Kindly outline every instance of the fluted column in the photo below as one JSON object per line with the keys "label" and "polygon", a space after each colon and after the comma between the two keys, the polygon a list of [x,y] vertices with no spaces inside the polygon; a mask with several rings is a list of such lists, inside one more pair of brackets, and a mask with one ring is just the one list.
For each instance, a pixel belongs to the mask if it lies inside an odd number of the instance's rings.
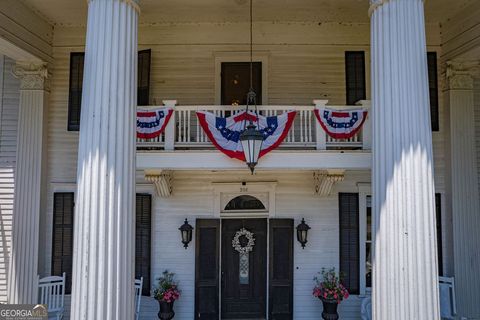
{"label": "fluted column", "polygon": [[373,319],[403,320],[408,319],[434,320],[439,318],[438,275],[437,266],[432,143],[432,138],[429,111],[429,97],[424,15],[424,5],[422,0],[371,0],[372,101],[373,105],[373,179],[375,226],[373,269]]}
{"label": "fluted column", "polygon": [[447,144],[446,148],[447,178],[447,198],[451,206],[453,223],[454,271],[456,289],[458,316],[470,319],[480,319],[480,305],[478,301],[478,289],[480,285],[480,201],[478,197],[478,183],[475,136],[474,93],[474,82],[473,78],[475,74],[480,75],[480,62],[449,62],[447,70],[446,111],[447,115],[446,120]]}
{"label": "fluted column", "polygon": [[78,159],[77,188],[74,228],[74,250],[71,319],[134,319],[134,293],[135,161],[135,115],[136,109],[138,2],[131,0],[90,0],[88,6],[88,15],[84,78]]}
{"label": "fluted column", "polygon": [[45,81],[47,70],[44,65],[22,63],[15,66],[12,71],[15,76],[20,79],[20,93],[15,180],[15,191],[13,217],[12,242],[10,256],[8,282],[8,303],[36,303],[37,295],[36,283],[38,268],[38,252],[42,170],[44,111],[44,105],[46,100]]}

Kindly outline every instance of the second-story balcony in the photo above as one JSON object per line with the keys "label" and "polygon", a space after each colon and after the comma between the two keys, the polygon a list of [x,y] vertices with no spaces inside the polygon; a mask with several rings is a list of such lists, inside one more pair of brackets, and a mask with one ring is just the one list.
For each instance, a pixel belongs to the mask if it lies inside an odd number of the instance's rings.
{"label": "second-story balcony", "polygon": [[[316,118],[314,112],[315,108],[326,107],[337,110],[348,110],[356,107],[348,106],[329,106],[327,100],[314,100],[312,105],[297,106],[283,105],[262,105],[257,107],[258,113],[264,116],[275,116],[291,110],[296,111],[296,116],[293,124],[282,144],[276,149],[261,159],[258,167],[270,169],[369,169],[371,157],[371,124],[369,115],[361,130],[350,139],[333,139],[322,128]],[[240,161],[231,159],[216,150],[201,127],[196,114],[197,111],[208,111],[220,117],[226,117],[245,110],[245,106],[197,105],[176,105],[176,100],[166,100],[163,105],[174,108],[174,112],[164,132],[158,137],[151,139],[137,139],[137,167],[144,170],[181,169],[186,170],[199,168],[208,169],[235,169],[244,167]],[[357,108],[370,109],[370,101],[360,101]],[[160,108],[160,106],[138,107],[143,110]]]}

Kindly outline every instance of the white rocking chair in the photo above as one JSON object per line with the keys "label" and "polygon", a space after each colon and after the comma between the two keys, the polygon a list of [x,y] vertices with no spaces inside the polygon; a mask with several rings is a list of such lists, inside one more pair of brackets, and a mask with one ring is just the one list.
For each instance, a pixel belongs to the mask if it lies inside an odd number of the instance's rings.
{"label": "white rocking chair", "polygon": [[43,304],[47,305],[49,319],[51,318],[59,320],[63,318],[64,308],[65,284],[66,276],[64,272],[62,277],[58,276],[49,276],[41,279],[37,276],[38,285],[39,293],[39,304]]}
{"label": "white rocking chair", "polygon": [[440,311],[442,319],[455,319],[456,311],[456,305],[454,283],[454,277],[439,277],[440,304]]}
{"label": "white rocking chair", "polygon": [[135,279],[135,319],[138,320],[139,320],[140,309],[142,292],[143,284],[143,277],[139,278],[141,279]]}

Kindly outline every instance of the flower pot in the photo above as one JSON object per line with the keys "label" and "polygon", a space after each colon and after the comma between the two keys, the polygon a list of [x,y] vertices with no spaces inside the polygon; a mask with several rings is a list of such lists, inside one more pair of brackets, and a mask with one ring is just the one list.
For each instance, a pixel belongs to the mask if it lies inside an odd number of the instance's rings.
{"label": "flower pot", "polygon": [[337,300],[331,299],[321,299],[323,306],[322,318],[325,320],[335,320],[339,319],[339,316],[337,312],[338,303]]}
{"label": "flower pot", "polygon": [[158,300],[160,306],[160,310],[158,314],[158,318],[162,320],[169,320],[174,318],[175,313],[173,310],[173,308],[174,302],[167,302]]}

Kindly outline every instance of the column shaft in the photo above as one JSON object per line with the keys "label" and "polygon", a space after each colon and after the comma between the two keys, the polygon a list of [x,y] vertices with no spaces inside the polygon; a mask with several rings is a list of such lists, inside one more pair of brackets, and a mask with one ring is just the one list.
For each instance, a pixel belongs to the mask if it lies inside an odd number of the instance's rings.
{"label": "column shaft", "polygon": [[40,209],[42,174],[43,130],[45,97],[44,82],[47,72],[43,65],[37,65],[17,64],[14,68],[13,72],[15,76],[21,79],[16,160],[14,204],[12,235],[12,241],[9,265],[8,288],[8,303],[37,303],[37,291],[38,253]]}
{"label": "column shaft", "polygon": [[[470,319],[480,318],[480,306],[477,292],[480,285],[480,275],[479,271],[480,261],[480,239],[479,235],[480,225],[480,201],[478,197],[478,182],[476,156],[473,84],[473,74],[469,70],[462,71],[462,65],[457,65],[450,63],[447,71],[449,88],[446,92],[447,120],[447,155],[448,179],[447,196],[451,202],[453,225],[454,271],[456,290],[458,315]],[[471,64],[477,68],[479,64]]]}
{"label": "column shaft", "polygon": [[400,0],[380,1],[372,1],[371,31],[372,69],[373,135],[373,177],[375,228],[373,270],[373,319],[405,320],[422,319],[439,319],[438,274],[436,247],[432,139],[429,111],[429,98],[423,0]]}
{"label": "column shaft", "polygon": [[74,258],[71,319],[134,319],[134,299],[135,165],[135,131],[137,64],[137,38],[138,18],[137,5],[134,1],[112,0],[90,0],[88,7],[88,18],[83,92],[78,161],[77,188],[74,233]]}

